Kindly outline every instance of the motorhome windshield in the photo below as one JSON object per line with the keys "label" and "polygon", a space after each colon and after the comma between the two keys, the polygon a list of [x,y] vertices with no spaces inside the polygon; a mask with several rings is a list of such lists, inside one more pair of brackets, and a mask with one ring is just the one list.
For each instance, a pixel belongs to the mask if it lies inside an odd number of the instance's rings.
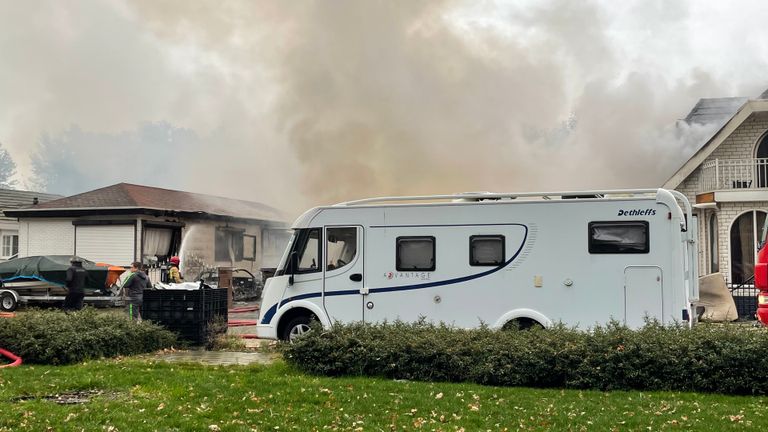
{"label": "motorhome windshield", "polygon": [[[289,248],[281,263],[277,276],[289,273],[308,273],[320,271],[321,255],[321,228],[304,229],[296,230],[289,244]],[[295,264],[298,264],[294,270],[291,266]]]}
{"label": "motorhome windshield", "polygon": [[276,270],[275,276],[280,276],[284,274],[287,267],[287,264],[289,260],[290,252],[293,248],[294,243],[296,239],[297,235],[296,231],[294,231],[288,241],[287,246],[281,258]]}

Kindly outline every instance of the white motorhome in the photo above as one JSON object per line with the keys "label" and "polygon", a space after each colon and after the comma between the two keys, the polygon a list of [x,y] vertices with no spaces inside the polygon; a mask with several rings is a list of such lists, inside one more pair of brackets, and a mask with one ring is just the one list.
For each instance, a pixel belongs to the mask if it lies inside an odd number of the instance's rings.
{"label": "white motorhome", "polygon": [[665,323],[692,321],[692,306],[698,300],[696,230],[689,201],[677,191],[652,190],[594,191],[508,194],[476,193],[449,195],[373,198],[311,209],[294,222],[294,234],[275,274],[265,285],[258,334],[261,338],[288,339],[307,330],[311,318],[327,326],[334,322],[416,321],[421,318],[464,328],[478,327],[483,323],[495,328],[536,325],[547,327],[558,322],[585,328],[614,319],[633,327],[642,326],[647,316]]}

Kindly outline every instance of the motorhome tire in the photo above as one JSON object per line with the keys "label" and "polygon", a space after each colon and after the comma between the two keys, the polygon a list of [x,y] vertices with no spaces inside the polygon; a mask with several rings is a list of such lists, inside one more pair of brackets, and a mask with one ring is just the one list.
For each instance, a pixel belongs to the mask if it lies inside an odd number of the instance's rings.
{"label": "motorhome tire", "polygon": [[17,298],[10,292],[5,291],[5,292],[0,293],[0,311],[7,312],[12,312],[16,310],[18,306]]}
{"label": "motorhome tire", "polygon": [[502,328],[502,330],[524,330],[543,329],[544,327],[542,324],[535,320],[530,318],[517,318],[507,322]]}
{"label": "motorhome tire", "polygon": [[305,315],[301,315],[291,319],[285,328],[281,339],[285,341],[292,342],[296,338],[310,331],[310,327],[311,317]]}

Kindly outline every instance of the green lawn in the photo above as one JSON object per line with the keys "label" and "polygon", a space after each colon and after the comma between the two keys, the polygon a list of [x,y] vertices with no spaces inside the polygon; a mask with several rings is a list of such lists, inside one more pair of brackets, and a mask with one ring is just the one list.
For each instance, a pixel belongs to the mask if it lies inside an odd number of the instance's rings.
{"label": "green lawn", "polygon": [[[268,366],[240,367],[220,367],[156,362],[139,359],[124,359],[58,367],[34,366],[0,369],[0,431],[211,431],[300,431],[323,430],[360,431],[424,430],[428,431],[531,430],[701,430],[716,431],[749,429],[758,430],[768,425],[768,398],[682,393],[611,392],[573,391],[486,387],[468,384],[422,383],[362,378],[335,379],[302,375],[281,363]],[[99,393],[83,404],[62,405],[42,397],[87,389]]]}

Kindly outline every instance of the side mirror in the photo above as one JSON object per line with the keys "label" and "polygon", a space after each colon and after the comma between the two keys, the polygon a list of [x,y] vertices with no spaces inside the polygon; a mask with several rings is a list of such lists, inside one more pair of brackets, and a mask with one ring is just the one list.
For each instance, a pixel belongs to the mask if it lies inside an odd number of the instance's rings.
{"label": "side mirror", "polygon": [[759,251],[764,247],[766,242],[764,241],[759,241],[757,246],[757,250]]}

